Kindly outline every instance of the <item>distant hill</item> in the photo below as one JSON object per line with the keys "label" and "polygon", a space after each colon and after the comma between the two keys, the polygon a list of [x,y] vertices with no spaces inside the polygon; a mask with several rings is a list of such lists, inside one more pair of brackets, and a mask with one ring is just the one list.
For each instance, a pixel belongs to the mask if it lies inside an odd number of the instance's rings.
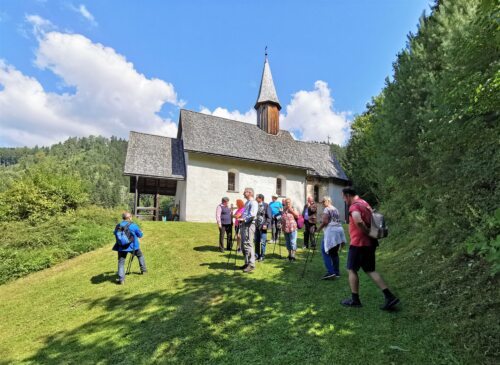
{"label": "distant hill", "polygon": [[108,138],[100,136],[79,137],[73,137],[63,142],[47,147],[40,147],[0,148],[0,192],[5,190],[24,173],[43,161],[52,160],[59,165],[63,166],[70,172],[77,173],[87,186],[90,203],[104,207],[114,207],[128,204],[128,180],[123,174],[123,169],[128,141],[114,137]]}

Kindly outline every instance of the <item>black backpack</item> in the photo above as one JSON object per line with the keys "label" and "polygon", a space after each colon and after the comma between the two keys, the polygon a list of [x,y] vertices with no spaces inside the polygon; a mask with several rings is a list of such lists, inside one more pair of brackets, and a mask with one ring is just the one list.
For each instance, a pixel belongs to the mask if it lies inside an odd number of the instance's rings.
{"label": "black backpack", "polygon": [[127,246],[134,242],[135,238],[134,234],[132,232],[129,227],[132,223],[130,222],[123,226],[119,224],[117,224],[116,229],[116,236],[118,243],[122,246]]}

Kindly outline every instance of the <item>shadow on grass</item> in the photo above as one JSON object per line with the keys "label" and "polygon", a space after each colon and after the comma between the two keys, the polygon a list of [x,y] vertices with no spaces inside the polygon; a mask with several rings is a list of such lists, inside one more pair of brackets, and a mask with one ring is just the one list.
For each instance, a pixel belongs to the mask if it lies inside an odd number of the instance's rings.
{"label": "shadow on grass", "polygon": [[[335,283],[312,283],[297,278],[301,266],[278,260],[269,263],[281,269],[280,274],[270,279],[256,277],[252,275],[229,275],[221,273],[210,273],[204,276],[184,279],[181,288],[175,292],[165,291],[131,295],[122,294],[112,297],[84,302],[88,309],[101,308],[105,310],[103,314],[74,329],[62,331],[44,339],[44,345],[29,361],[35,363],[89,363],[112,364],[118,363],[141,364],[147,363],[184,364],[236,364],[250,362],[260,364],[350,363],[356,348],[362,346],[365,353],[375,353],[382,357],[385,363],[408,361],[407,353],[380,354],[379,342],[369,337],[366,342],[360,342],[359,335],[367,322],[366,312],[341,309],[339,305],[332,305],[332,299],[328,293],[335,289]],[[217,269],[225,268],[225,262],[207,264]],[[96,281],[106,278],[107,273],[96,276]],[[326,293],[319,297],[318,292]]]}
{"label": "shadow on grass", "polygon": [[117,275],[116,277],[116,272],[106,272],[104,273],[103,273],[93,276],[90,280],[92,284],[101,284],[107,282],[115,282]]}
{"label": "shadow on grass", "polygon": [[204,245],[202,246],[198,246],[193,248],[193,250],[201,252],[219,252],[219,250],[218,246]]}

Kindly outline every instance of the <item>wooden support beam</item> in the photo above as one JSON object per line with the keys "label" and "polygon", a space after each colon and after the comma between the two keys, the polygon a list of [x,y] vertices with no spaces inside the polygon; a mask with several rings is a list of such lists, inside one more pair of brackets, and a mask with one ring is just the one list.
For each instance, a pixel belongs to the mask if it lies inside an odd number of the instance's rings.
{"label": "wooden support beam", "polygon": [[139,199],[138,186],[139,178],[136,174],[135,179],[135,184],[134,201],[134,215],[137,215],[137,210]]}

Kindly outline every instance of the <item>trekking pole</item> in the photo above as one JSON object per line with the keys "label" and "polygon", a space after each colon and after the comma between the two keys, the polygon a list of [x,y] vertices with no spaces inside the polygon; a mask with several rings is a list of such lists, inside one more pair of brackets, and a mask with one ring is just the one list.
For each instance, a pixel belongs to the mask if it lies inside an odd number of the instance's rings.
{"label": "trekking pole", "polygon": [[312,238],[311,242],[312,250],[312,254],[310,258],[310,261],[309,258],[310,250],[308,247],[308,251],[304,265],[304,266],[301,277],[304,278],[305,273],[308,261],[311,262],[312,262],[316,248],[317,235],[316,231],[314,231],[311,238]]}
{"label": "trekking pole", "polygon": [[[234,239],[233,240],[233,244],[235,239],[236,241],[236,245],[234,257],[234,261],[233,274],[236,272],[237,262],[237,255],[238,251],[237,242],[237,236],[236,234]],[[241,239],[240,241],[240,250],[241,248]],[[238,233],[239,235],[239,232]]]}
{"label": "trekking pole", "polygon": [[[273,254],[274,256],[277,241],[275,236],[273,232],[271,232],[274,243],[273,248]],[[276,221],[275,220],[274,222],[275,218],[273,218],[273,226],[274,226],[276,230],[276,234],[277,232],[279,236],[279,232]]]}
{"label": "trekking pole", "polygon": [[304,263],[303,272],[302,270],[301,278],[304,278],[305,273],[308,260],[309,258],[310,250],[308,247],[306,259]]}
{"label": "trekking pole", "polygon": [[130,274],[131,266],[133,259],[135,255],[133,251],[132,250],[131,255],[128,263],[127,272],[126,270],[126,275]]}
{"label": "trekking pole", "polygon": [[228,257],[228,258],[225,269],[224,268],[224,272],[226,272],[229,265],[229,264],[231,257],[232,250],[232,246],[230,247],[230,251]]}
{"label": "trekking pole", "polygon": [[281,250],[281,228],[278,232],[278,239],[279,253],[280,259],[282,259]]}

